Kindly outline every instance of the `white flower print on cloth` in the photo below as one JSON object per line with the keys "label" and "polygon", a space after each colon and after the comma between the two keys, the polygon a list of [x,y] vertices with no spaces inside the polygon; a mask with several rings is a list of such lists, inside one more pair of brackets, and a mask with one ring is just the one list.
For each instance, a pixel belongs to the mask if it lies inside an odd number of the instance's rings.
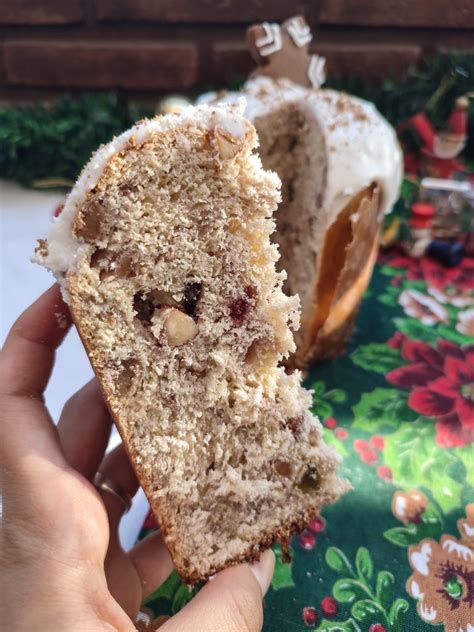
{"label": "white flower print on cloth", "polygon": [[407,289],[400,294],[399,301],[406,314],[422,322],[423,324],[431,326],[441,322],[445,323],[449,323],[449,314],[445,307],[438,303],[434,298],[414,289]]}

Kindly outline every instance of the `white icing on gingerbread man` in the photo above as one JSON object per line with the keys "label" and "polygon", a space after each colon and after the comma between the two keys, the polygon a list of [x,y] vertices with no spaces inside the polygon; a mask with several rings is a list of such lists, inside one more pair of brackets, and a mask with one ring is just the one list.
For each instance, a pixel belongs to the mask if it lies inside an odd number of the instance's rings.
{"label": "white icing on gingerbread man", "polygon": [[319,88],[325,79],[325,59],[317,55],[309,55],[308,48],[313,36],[303,16],[296,16],[284,22],[281,26],[275,23],[265,23],[250,27],[247,32],[247,39],[251,53],[259,66],[252,74],[259,75],[265,75],[275,79],[285,77],[299,84],[315,88]]}

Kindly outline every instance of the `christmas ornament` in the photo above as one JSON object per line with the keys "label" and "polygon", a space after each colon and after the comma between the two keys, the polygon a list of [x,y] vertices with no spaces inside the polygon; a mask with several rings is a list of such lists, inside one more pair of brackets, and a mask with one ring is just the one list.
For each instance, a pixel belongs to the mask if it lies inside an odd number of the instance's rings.
{"label": "christmas ornament", "polygon": [[412,216],[409,222],[410,232],[407,240],[403,242],[403,247],[410,256],[417,258],[422,257],[426,252],[431,243],[433,234],[432,230],[433,218],[435,213],[435,209],[433,205],[419,202],[412,205]]}
{"label": "christmas ornament", "polygon": [[427,249],[427,253],[431,258],[435,259],[447,267],[456,267],[462,260],[465,253],[464,245],[460,243],[451,243],[440,240],[433,240]]}
{"label": "christmas ornament", "polygon": [[317,55],[310,55],[308,49],[312,36],[310,29],[303,16],[295,16],[285,21],[281,26],[275,23],[264,23],[252,26],[247,31],[247,40],[250,51],[258,66],[253,75],[263,75],[276,79],[284,77],[304,86],[318,88],[325,82],[325,59]]}
{"label": "christmas ornament", "polygon": [[418,174],[442,178],[451,178],[454,174],[465,172],[465,165],[457,158],[466,146],[467,138],[469,98],[465,95],[457,98],[443,129],[436,129],[426,112],[417,112],[398,128],[399,135],[410,129],[416,132],[422,143],[422,148],[419,156],[411,154],[406,155],[406,170]]}

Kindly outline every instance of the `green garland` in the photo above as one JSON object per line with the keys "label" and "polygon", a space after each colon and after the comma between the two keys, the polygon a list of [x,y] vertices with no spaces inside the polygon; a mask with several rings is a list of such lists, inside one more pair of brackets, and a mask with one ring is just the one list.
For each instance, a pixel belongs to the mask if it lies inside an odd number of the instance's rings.
{"label": "green garland", "polygon": [[114,93],[94,93],[75,96],[67,95],[51,106],[37,105],[26,107],[11,107],[0,109],[0,177],[15,180],[28,186],[40,184],[43,179],[68,186],[68,181],[74,182],[83,166],[88,160],[95,149],[132,125],[136,120],[154,114],[151,110],[139,109]]}
{"label": "green garland", "polygon": [[[30,186],[44,185],[49,183],[66,185],[75,180],[82,167],[96,148],[132,125],[135,120],[155,114],[151,108],[138,107],[122,96],[108,92],[65,96],[51,106],[9,107],[0,108],[0,177],[11,179]],[[450,55],[441,55],[424,61],[421,68],[410,71],[401,81],[386,80],[378,84],[367,84],[355,79],[351,80],[332,77],[325,83],[329,87],[346,91],[374,102],[380,110],[395,127],[414,113],[426,109],[435,125],[441,125],[445,122],[456,97],[474,89],[474,53],[457,53]],[[470,161],[474,159],[474,102],[471,100],[469,119],[471,134],[464,156]],[[236,78],[229,87],[235,88],[242,84],[242,78]]]}

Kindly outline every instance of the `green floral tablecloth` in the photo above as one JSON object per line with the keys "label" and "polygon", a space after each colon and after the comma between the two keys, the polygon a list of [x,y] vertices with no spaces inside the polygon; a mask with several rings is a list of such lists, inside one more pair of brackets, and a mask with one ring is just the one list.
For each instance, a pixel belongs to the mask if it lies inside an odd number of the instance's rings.
{"label": "green floral tablecloth", "polygon": [[[265,632],[301,632],[307,629],[329,632],[358,631],[382,632],[387,631],[421,632],[436,629],[452,632],[474,632],[474,259],[465,258],[460,267],[447,269],[428,259],[414,260],[395,252],[381,257],[364,300],[353,340],[345,356],[312,368],[305,383],[313,390],[314,411],[324,424],[326,441],[336,446],[344,458],[342,474],[350,480],[355,489],[329,508],[292,542],[292,563],[284,564],[277,546],[277,566],[271,589],[265,598]],[[192,595],[174,573],[146,604],[156,615],[171,614],[183,606]],[[153,526],[148,520],[144,531]]]}

